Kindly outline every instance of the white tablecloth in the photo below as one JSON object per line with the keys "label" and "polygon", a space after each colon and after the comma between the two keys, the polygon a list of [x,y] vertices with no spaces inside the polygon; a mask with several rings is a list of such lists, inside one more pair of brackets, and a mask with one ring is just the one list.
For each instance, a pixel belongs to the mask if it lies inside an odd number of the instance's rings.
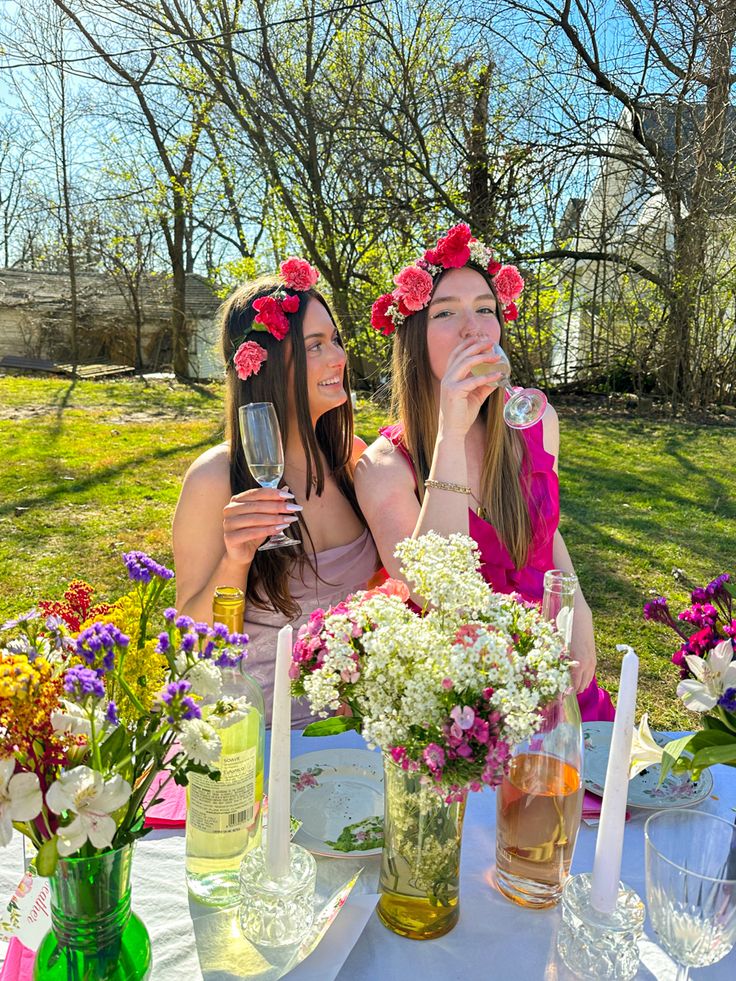
{"label": "white tablecloth", "polygon": [[[324,981],[335,976],[340,981],[446,981],[493,978],[532,981],[569,981],[572,977],[556,955],[555,943],[560,909],[529,911],[508,902],[492,885],[495,843],[495,794],[487,790],[469,797],[463,837],[459,924],[448,934],[435,940],[420,942],[398,937],[383,927],[373,910],[380,858],[318,859],[320,892],[327,893],[349,878],[352,870],[364,869],[352,895],[316,952],[293,972],[294,981]],[[216,912],[189,901],[183,875],[184,849],[183,832],[154,831],[137,845],[133,879],[133,906],[145,923],[152,938],[154,957],[153,981],[227,981],[247,977],[266,978],[240,937],[231,912]],[[645,897],[643,825],[648,812],[635,810],[626,826],[622,879]],[[638,980],[675,981],[675,967],[659,946],[647,921]],[[697,807],[733,819],[736,802],[736,768],[716,767],[713,796]],[[11,847],[0,851],[0,897],[10,896],[23,871],[20,844],[17,834]],[[292,757],[323,748],[363,747],[362,739],[354,733],[327,739],[306,738],[295,732],[292,739]],[[580,831],[572,872],[592,869],[596,831],[583,825]],[[708,968],[691,972],[693,978],[705,981],[732,981],[736,974],[736,950],[722,961]]]}

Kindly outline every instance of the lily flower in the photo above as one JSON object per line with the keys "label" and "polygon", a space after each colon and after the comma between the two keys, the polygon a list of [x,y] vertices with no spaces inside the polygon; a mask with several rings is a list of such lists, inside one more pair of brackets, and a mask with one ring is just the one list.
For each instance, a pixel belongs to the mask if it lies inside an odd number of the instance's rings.
{"label": "lily flower", "polygon": [[58,854],[65,857],[77,852],[88,839],[95,848],[102,849],[111,845],[117,826],[110,814],[124,805],[130,799],[131,785],[118,774],[105,781],[101,773],[84,764],[63,772],[58,780],[50,786],[46,794],[47,806],[55,813],[69,812],[75,815],[71,823],[58,829]]}
{"label": "lily flower", "polygon": [[657,744],[652,735],[648,721],[648,714],[644,712],[637,730],[635,727],[632,739],[630,760],[629,779],[632,779],[645,769],[653,765],[661,763],[663,756],[663,749]]}
{"label": "lily flower", "polygon": [[707,712],[713,709],[726,689],[736,686],[736,665],[733,661],[734,652],[732,643],[729,639],[720,643],[703,658],[695,655],[686,655],[685,660],[690,671],[695,677],[681,681],[677,689],[677,694],[691,711]]}
{"label": "lily flower", "polygon": [[0,848],[8,845],[12,837],[12,821],[28,821],[36,818],[42,809],[43,799],[37,775],[31,772],[14,773],[16,760],[12,757],[0,758]]}

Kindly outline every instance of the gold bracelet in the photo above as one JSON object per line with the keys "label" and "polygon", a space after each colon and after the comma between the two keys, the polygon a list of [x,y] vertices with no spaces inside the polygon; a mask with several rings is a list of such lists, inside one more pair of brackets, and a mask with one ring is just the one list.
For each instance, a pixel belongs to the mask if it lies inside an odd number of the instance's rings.
{"label": "gold bracelet", "polygon": [[469,487],[455,483],[446,481],[431,479],[427,479],[425,482],[425,488],[433,488],[440,489],[466,495],[470,495],[471,491]]}

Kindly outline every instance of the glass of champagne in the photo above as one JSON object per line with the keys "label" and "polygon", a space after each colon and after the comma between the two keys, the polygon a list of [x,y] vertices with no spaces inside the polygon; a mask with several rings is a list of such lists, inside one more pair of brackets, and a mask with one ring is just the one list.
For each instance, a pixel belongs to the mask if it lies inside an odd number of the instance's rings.
{"label": "glass of champagne", "polygon": [[499,388],[506,390],[509,395],[504,406],[504,421],[510,428],[521,429],[529,428],[541,419],[547,406],[547,398],[541,390],[530,388],[515,388],[510,381],[511,369],[508,357],[499,344],[494,344],[492,351],[493,355],[501,359],[494,363],[482,363],[471,368],[471,373],[477,376],[497,372],[502,372],[503,376],[498,383]]}
{"label": "glass of champagne", "polygon": [[[276,488],[283,474],[284,466],[284,454],[282,440],[274,405],[268,401],[243,405],[239,407],[239,418],[241,438],[248,467],[254,479],[263,487]],[[280,532],[273,535],[258,548],[262,550],[298,545],[298,540],[287,536]]]}
{"label": "glass of champagne", "polygon": [[705,967],[722,959],[731,951],[736,941],[736,828],[733,823],[704,811],[678,809],[659,812],[648,818],[645,827],[647,904],[650,921],[664,949],[678,964],[676,981],[688,981],[690,967]]}

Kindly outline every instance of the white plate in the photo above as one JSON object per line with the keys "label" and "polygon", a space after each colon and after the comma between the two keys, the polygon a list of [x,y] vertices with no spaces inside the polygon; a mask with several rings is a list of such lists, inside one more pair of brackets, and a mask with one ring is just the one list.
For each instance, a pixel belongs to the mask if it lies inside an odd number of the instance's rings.
{"label": "white plate", "polygon": [[[660,766],[656,764],[649,767],[630,781],[627,802],[630,806],[656,810],[694,805],[708,797],[713,787],[713,777],[709,770],[704,770],[698,781],[693,782],[688,775],[670,773],[659,787]],[[604,787],[613,723],[609,722],[585,722],[583,726],[585,750],[584,773],[584,786],[593,793],[602,796]],[[660,745],[664,745],[672,739],[668,734],[652,732],[654,739]]]}
{"label": "white plate", "polygon": [[383,770],[381,754],[364,750],[336,749],[306,753],[291,762],[292,815],[301,822],[301,826],[293,840],[315,854],[333,857],[369,856],[381,853],[383,833]]}

